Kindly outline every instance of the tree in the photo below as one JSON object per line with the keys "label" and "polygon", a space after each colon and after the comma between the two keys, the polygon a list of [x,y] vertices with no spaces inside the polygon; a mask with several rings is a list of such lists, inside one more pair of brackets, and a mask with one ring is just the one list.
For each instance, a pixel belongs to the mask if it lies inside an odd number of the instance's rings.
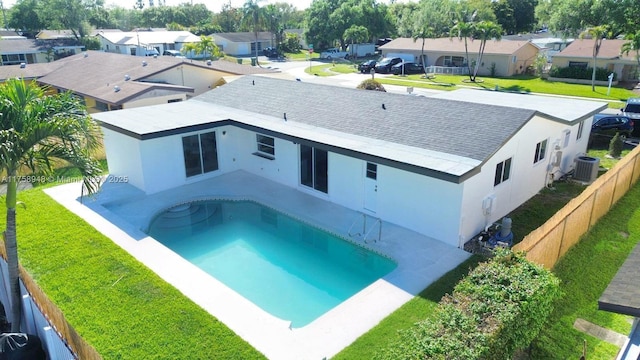
{"label": "tree", "polygon": [[472,22],[458,21],[452,28],[450,34],[451,37],[456,37],[460,40],[464,40],[465,50],[466,64],[470,81],[474,81],[476,79],[472,77],[472,75],[468,49],[468,38],[472,37],[475,31],[475,26]]}
{"label": "tree", "polygon": [[222,55],[218,47],[210,36],[200,35],[200,42],[193,43],[189,43],[184,45],[182,50],[185,54],[192,51],[197,55],[204,55],[204,58],[211,59],[220,57]]}
{"label": "tree", "polygon": [[630,51],[635,51],[635,57],[638,64],[638,71],[640,71],[640,29],[634,33],[630,33],[626,35],[624,39],[629,41],[623,44],[621,48],[621,53],[628,55]]}
{"label": "tree", "polygon": [[482,63],[482,59],[486,46],[488,40],[494,39],[500,41],[502,34],[502,28],[497,24],[490,21],[481,21],[475,25],[474,34],[474,38],[480,40],[480,44],[478,54],[478,58],[474,67],[473,75],[470,81],[475,81],[477,74],[478,70]]}
{"label": "tree", "polygon": [[8,178],[6,200],[7,217],[5,235],[5,243],[9,275],[12,322],[11,332],[20,332],[21,300],[19,282],[16,223],[17,190],[19,170],[27,168],[35,173],[50,174],[53,164],[62,161],[79,169],[83,177],[84,185],[90,194],[98,189],[100,169],[97,162],[91,157],[91,153],[99,144],[99,130],[78,99],[70,93],[47,95],[45,90],[37,86],[35,82],[26,82],[22,79],[10,79],[0,85],[0,166]]}
{"label": "tree", "polygon": [[594,39],[593,54],[592,52],[593,59],[592,82],[592,91],[596,92],[595,91],[596,67],[597,69],[596,63],[597,57],[599,53],[602,42],[608,33],[608,28],[604,25],[593,27],[588,28],[581,33],[580,36],[581,39],[588,37]]}
{"label": "tree", "polygon": [[262,29],[264,22],[264,12],[262,8],[258,5],[259,0],[247,0],[243,6],[243,14],[242,21],[244,25],[249,27],[255,36],[255,45],[254,43],[255,57],[257,60],[258,56],[258,32]]}
{"label": "tree", "polygon": [[515,33],[525,33],[531,31],[536,23],[535,12],[535,8],[537,4],[537,0],[507,0],[510,6],[513,11],[513,15],[515,23]]}
{"label": "tree", "polygon": [[35,34],[46,27],[39,15],[38,0],[19,0],[11,9],[10,17],[8,24],[10,28],[20,29],[24,32]]}
{"label": "tree", "polygon": [[492,3],[492,7],[496,16],[497,21],[504,30],[506,34],[516,34],[516,20],[514,16],[514,10],[511,6],[507,0],[500,0]]}

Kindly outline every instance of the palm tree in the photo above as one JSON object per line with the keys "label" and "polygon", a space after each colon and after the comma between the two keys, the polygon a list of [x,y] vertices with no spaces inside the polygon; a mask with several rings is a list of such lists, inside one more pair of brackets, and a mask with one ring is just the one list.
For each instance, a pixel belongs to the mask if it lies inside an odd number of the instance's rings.
{"label": "palm tree", "polygon": [[632,33],[628,34],[624,37],[625,40],[629,40],[629,42],[624,43],[621,48],[621,52],[628,55],[630,51],[635,51],[636,55],[636,60],[638,63],[638,71],[640,71],[640,29],[636,33]]}
{"label": "palm tree", "polygon": [[188,43],[183,46],[182,51],[185,55],[192,51],[196,55],[204,54],[204,58],[211,59],[220,57],[221,53],[218,47],[210,36],[202,35],[200,37],[200,42],[192,43]]}
{"label": "palm tree", "polygon": [[475,81],[479,68],[482,62],[482,58],[485,50],[487,41],[493,39],[500,40],[502,35],[502,30],[501,26],[493,22],[489,21],[481,21],[475,25],[474,38],[481,40],[480,41],[480,45],[478,53],[478,58],[475,65],[471,81]]}
{"label": "palm tree", "polygon": [[243,6],[243,16],[242,21],[244,25],[249,27],[254,33],[255,37],[255,57],[257,62],[258,54],[258,33],[262,26],[264,22],[264,12],[262,8],[258,5],[259,0],[247,0]]}
{"label": "palm tree", "polygon": [[473,22],[457,21],[450,31],[450,37],[456,37],[461,40],[464,39],[466,62],[467,68],[470,81],[474,81],[474,78],[472,78],[472,74],[470,66],[468,47],[467,39],[471,37],[474,33],[475,29],[475,25]]}
{"label": "palm tree", "polygon": [[16,233],[16,216],[18,176],[21,170],[29,169],[34,173],[49,174],[55,164],[68,164],[79,169],[83,177],[84,185],[90,194],[98,188],[100,169],[97,162],[91,158],[90,154],[99,144],[99,133],[97,127],[77,98],[69,93],[46,95],[46,91],[32,82],[26,82],[22,79],[11,79],[0,85],[0,168],[7,178],[6,206],[7,210],[7,227],[4,233],[9,275],[12,332],[20,332],[21,299],[20,295]]}
{"label": "palm tree", "polygon": [[596,92],[595,91],[596,65],[597,56],[599,52],[602,42],[608,33],[608,26],[604,25],[588,28],[581,33],[580,33],[579,37],[582,39],[588,36],[594,40],[593,55],[592,83],[592,91]]}

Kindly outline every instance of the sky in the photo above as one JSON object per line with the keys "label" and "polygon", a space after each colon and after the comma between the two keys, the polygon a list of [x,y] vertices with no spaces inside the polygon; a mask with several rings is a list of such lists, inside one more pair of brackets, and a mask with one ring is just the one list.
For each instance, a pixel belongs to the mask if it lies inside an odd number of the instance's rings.
{"label": "sky", "polygon": [[[190,2],[194,4],[205,4],[209,10],[217,13],[221,11],[222,6],[230,1],[231,5],[240,9],[245,2],[245,0],[164,0],[167,6],[175,6],[186,2]],[[283,2],[291,4],[299,10],[303,10],[309,7],[312,0],[259,0],[259,5],[262,6],[279,2]],[[126,8],[132,8],[135,3],[135,0],[105,0],[105,6],[114,5]],[[15,4],[17,0],[1,0],[5,8],[9,8]],[[149,0],[143,0],[147,7],[149,3]],[[156,5],[159,0],[153,0]]]}

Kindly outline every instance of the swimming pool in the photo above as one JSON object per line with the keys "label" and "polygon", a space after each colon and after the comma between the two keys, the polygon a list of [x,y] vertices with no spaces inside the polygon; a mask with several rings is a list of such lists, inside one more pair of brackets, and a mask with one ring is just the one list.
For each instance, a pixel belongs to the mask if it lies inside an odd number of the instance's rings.
{"label": "swimming pool", "polygon": [[291,327],[303,327],[342,302],[393,270],[397,264],[389,259],[331,234],[298,221],[286,215],[252,201],[235,201],[213,200],[194,202],[173,207],[155,217],[149,228],[148,234],[167,247],[237,292],[264,310],[277,317],[291,322]]}

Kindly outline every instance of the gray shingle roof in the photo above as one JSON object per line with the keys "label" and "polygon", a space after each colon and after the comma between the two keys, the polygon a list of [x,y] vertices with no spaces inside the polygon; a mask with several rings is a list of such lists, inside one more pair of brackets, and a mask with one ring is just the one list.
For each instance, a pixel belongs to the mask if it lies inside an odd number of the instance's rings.
{"label": "gray shingle roof", "polygon": [[599,309],[632,316],[636,317],[640,317],[640,276],[637,275],[640,268],[640,243],[634,249],[620,268],[598,301],[598,305]]}
{"label": "gray shingle roof", "polygon": [[[157,89],[193,92],[193,88],[171,84],[163,84],[144,82],[146,78],[181,65],[200,67],[219,72],[232,75],[237,75],[261,73],[271,73],[275,71],[221,60],[211,62],[211,66],[202,61],[193,61],[169,56],[149,57],[141,57],[97,51],[87,51],[87,56],[79,54],[45,64],[28,64],[23,70],[17,65],[0,67],[0,79],[6,79],[12,77],[37,78],[41,83],[91,97],[112,104],[120,104],[135,96]],[[113,87],[117,85],[122,89],[118,92],[114,92]],[[129,75],[131,80],[125,82],[124,75]],[[142,66],[143,60],[148,66]]]}
{"label": "gray shingle roof", "polygon": [[345,88],[261,77],[244,77],[194,98],[198,100],[275,117],[281,120],[286,112],[288,121],[298,122],[331,130],[433,151],[484,161],[496,151],[534,115],[535,111],[422,97]]}
{"label": "gray shingle roof", "polygon": [[[349,156],[359,158],[458,183],[478,172],[482,165],[535,115],[547,118],[551,121],[562,121],[533,108],[517,108],[521,102],[513,102],[510,96],[519,96],[533,103],[560,101],[547,97],[490,92],[494,98],[489,104],[485,103],[377,92],[256,76],[245,76],[187,101],[183,102],[93,114],[103,127],[142,140],[175,135],[226,125],[237,126],[295,142],[307,143]],[[585,114],[597,107],[606,107],[605,103],[573,100],[572,106],[584,107]],[[496,105],[500,98],[511,107]]]}

